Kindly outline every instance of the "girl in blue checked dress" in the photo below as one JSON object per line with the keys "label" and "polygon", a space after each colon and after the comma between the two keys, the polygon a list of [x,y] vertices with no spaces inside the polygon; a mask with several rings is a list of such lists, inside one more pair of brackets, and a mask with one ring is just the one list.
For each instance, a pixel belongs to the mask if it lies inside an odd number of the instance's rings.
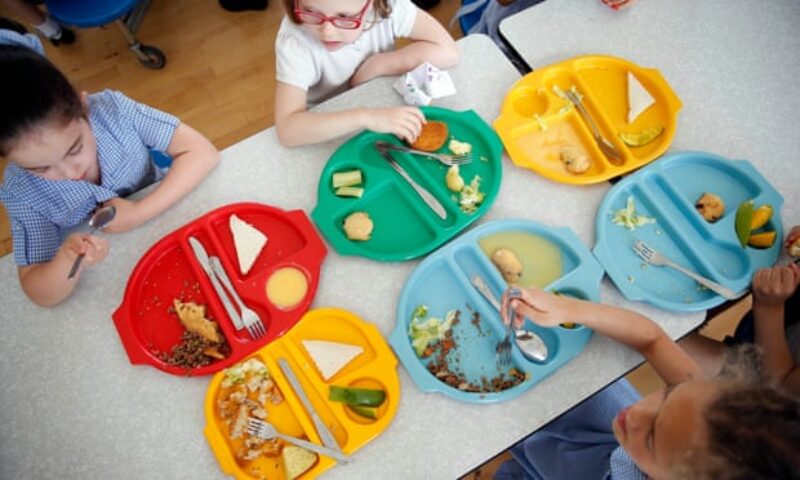
{"label": "girl in blue checked dress", "polygon": [[[214,146],[203,136],[171,115],[138,103],[118,92],[108,90],[92,95],[78,94],[62,73],[43,56],[27,46],[23,35],[17,43],[7,34],[0,41],[0,155],[8,160],[0,193],[0,198],[10,218],[14,255],[22,288],[36,304],[53,307],[72,293],[83,269],[103,260],[109,246],[103,238],[72,231],[86,221],[99,205],[113,205],[118,213],[104,231],[115,233],[133,229],[163,212],[193,189],[218,163],[219,155]],[[166,175],[153,165],[150,149],[165,151],[173,157],[173,163]],[[157,180],[162,180],[149,194],[137,200],[123,198]],[[66,278],[78,254],[86,254],[77,276]]]}
{"label": "girl in blue checked dress", "polygon": [[551,327],[574,320],[636,350],[643,355],[667,386],[643,398],[624,380],[613,384],[530,436],[511,449],[514,460],[504,463],[495,479],[659,479],[682,478],[705,479],[796,479],[800,474],[800,401],[766,382],[757,373],[758,354],[752,347],[735,350],[730,362],[718,378],[706,378],[695,362],[652,321],[636,313],[615,307],[555,295],[536,289],[522,289],[503,297],[503,314],[505,319],[519,324],[525,316],[540,325]]}

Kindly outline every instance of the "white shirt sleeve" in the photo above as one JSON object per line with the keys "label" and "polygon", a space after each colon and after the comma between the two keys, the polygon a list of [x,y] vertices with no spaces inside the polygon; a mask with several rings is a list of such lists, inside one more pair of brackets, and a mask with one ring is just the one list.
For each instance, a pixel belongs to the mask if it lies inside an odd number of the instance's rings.
{"label": "white shirt sleeve", "polygon": [[392,8],[391,18],[394,36],[397,38],[409,37],[413,28],[416,19],[418,8],[413,4],[411,0],[389,0]]}
{"label": "white shirt sleeve", "polygon": [[284,31],[283,24],[276,38],[276,79],[281,82],[295,86],[307,91],[312,86],[318,83],[321,74],[314,61],[312,53],[308,45],[291,31]]}

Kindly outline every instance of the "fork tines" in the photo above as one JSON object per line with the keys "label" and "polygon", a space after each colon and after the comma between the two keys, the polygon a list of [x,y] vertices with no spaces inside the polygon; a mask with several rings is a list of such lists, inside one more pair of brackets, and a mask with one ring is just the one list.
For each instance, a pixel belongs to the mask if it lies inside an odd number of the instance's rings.
{"label": "fork tines", "polygon": [[263,422],[257,418],[249,417],[248,422],[247,430],[249,434],[255,436],[260,437],[262,433]]}

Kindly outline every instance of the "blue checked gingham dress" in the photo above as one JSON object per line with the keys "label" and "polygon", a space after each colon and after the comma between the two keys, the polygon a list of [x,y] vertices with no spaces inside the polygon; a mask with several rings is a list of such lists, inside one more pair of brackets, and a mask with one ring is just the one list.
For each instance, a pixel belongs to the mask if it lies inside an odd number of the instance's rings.
{"label": "blue checked gingham dress", "polygon": [[5,169],[3,184],[0,188],[0,200],[4,205],[10,218],[15,263],[22,266],[51,261],[67,234],[86,221],[97,205],[117,196],[124,197],[159,179],[164,174],[152,164],[150,149],[166,151],[180,121],[174,116],[134,101],[119,92],[107,90],[88,97],[89,122],[96,141],[101,178],[100,186],[87,181],[43,179],[11,163]]}
{"label": "blue checked gingham dress", "polygon": [[574,480],[645,480],[646,476],[634,463],[630,456],[618,445],[611,428],[612,422],[620,410],[638,401],[641,397],[627,380],[621,379],[607,387],[511,448],[513,459],[505,462],[496,473],[495,480],[565,479]]}

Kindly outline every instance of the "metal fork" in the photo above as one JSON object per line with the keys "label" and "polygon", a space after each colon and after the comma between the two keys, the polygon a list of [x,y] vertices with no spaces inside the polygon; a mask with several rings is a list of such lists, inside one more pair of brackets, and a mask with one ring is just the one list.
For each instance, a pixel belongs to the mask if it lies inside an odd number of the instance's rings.
{"label": "metal fork", "polygon": [[266,329],[258,314],[254,311],[245,305],[234,288],[227,274],[218,257],[210,257],[209,261],[214,272],[221,281],[225,288],[233,299],[241,313],[241,318],[242,322],[252,338],[256,339],[266,335]]}
{"label": "metal fork", "polygon": [[314,444],[314,443],[278,432],[274,426],[268,422],[253,417],[249,417],[247,430],[249,434],[266,440],[277,438],[296,445],[319,454],[325,455],[333,458],[341,462],[346,463],[349,461],[348,457],[342,453],[321,445]]}
{"label": "metal fork", "polygon": [[657,266],[666,266],[672,268],[693,279],[700,284],[729,300],[737,299],[737,295],[730,289],[700,275],[672,261],[659,252],[653,249],[638,239],[633,246],[634,251],[643,259],[648,263]]}
{"label": "metal fork", "polygon": [[463,155],[454,155],[417,150],[411,148],[382,141],[376,141],[375,146],[382,149],[410,153],[436,159],[441,163],[448,166],[468,164],[472,162],[472,155],[468,153]]}
{"label": "metal fork", "polygon": [[564,92],[569,101],[575,106],[580,115],[591,130],[596,143],[605,156],[615,165],[620,165],[622,162],[622,156],[613,144],[612,144],[602,135],[593,119],[589,113],[585,108],[580,97],[570,90]]}

